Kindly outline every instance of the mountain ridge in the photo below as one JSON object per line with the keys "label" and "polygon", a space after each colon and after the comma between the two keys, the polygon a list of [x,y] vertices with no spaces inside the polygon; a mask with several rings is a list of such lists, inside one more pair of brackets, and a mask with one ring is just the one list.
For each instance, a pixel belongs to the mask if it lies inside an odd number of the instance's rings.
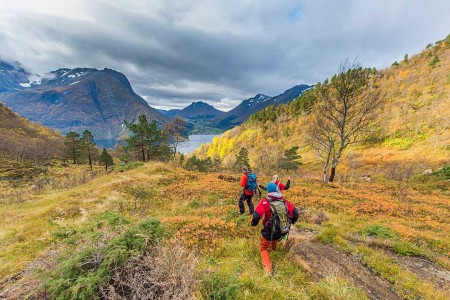
{"label": "mountain ridge", "polygon": [[189,105],[182,109],[174,109],[166,111],[164,110],[159,110],[164,114],[169,117],[173,118],[178,116],[183,118],[196,119],[209,119],[221,116],[226,113],[217,109],[213,106],[202,101],[194,101]]}
{"label": "mountain ridge", "polygon": [[108,146],[127,132],[123,121],[135,122],[140,114],[145,114],[150,121],[154,121],[161,125],[169,121],[169,118],[160,113],[155,109],[149,106],[146,101],[134,92],[130,83],[124,74],[111,69],[98,70],[93,68],[78,68],[72,69],[62,68],[51,72],[33,82],[22,83],[21,89],[11,90],[10,88],[5,92],[0,94],[0,99],[13,110],[28,118],[32,121],[36,121],[65,133],[72,131],[80,132],[87,129],[92,132],[96,140]]}

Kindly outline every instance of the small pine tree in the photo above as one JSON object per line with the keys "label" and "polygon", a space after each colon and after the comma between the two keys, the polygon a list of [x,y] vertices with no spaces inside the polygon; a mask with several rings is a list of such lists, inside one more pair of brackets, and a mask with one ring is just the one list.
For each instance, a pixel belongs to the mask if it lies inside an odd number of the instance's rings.
{"label": "small pine tree", "polygon": [[87,157],[89,162],[90,168],[92,171],[92,163],[98,153],[98,150],[94,141],[94,138],[91,132],[87,130],[84,130],[81,138],[83,150],[83,154]]}
{"label": "small pine tree", "polygon": [[239,152],[237,156],[236,154],[236,161],[234,165],[234,167],[238,170],[239,170],[244,166],[246,166],[250,168],[248,155],[248,151],[246,148],[242,147]]}
{"label": "small pine tree", "polygon": [[80,161],[82,149],[81,150],[82,145],[81,143],[80,136],[78,133],[71,131],[66,135],[64,143],[65,148],[64,149],[64,158],[66,159],[70,159],[74,162],[72,163],[75,164]]}
{"label": "small pine tree", "polygon": [[183,154],[181,154],[179,160],[180,167],[181,166],[183,166],[185,159],[185,155]]}
{"label": "small pine tree", "polygon": [[108,166],[110,166],[114,165],[113,159],[110,154],[109,155],[104,147],[100,156],[99,161],[100,164],[104,164],[105,165],[105,169],[106,171],[108,170]]}
{"label": "small pine tree", "polygon": [[200,171],[206,172],[211,171],[213,166],[213,162],[211,158],[209,157],[205,158],[207,159],[202,160],[201,165]]}
{"label": "small pine tree", "polygon": [[189,157],[186,162],[185,168],[188,170],[194,171],[198,171],[198,160],[196,156],[197,155],[192,155],[194,156]]}
{"label": "small pine tree", "polygon": [[394,66],[398,66],[399,65],[397,61],[394,61],[391,66],[394,67]]}
{"label": "small pine tree", "polygon": [[432,68],[433,67],[438,63],[441,61],[439,59],[436,54],[430,61],[429,64]]}
{"label": "small pine tree", "polygon": [[405,54],[404,57],[404,62],[408,62],[409,59],[408,54]]}
{"label": "small pine tree", "polygon": [[282,169],[286,169],[286,171],[293,170],[297,169],[300,165],[301,163],[296,161],[302,157],[297,153],[299,147],[297,145],[285,150],[284,156],[282,160],[280,165]]}

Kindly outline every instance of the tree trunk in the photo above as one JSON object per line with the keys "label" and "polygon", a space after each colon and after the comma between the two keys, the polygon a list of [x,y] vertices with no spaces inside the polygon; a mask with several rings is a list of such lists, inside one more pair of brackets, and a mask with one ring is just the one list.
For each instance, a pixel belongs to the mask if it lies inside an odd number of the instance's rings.
{"label": "tree trunk", "polygon": [[332,166],[331,171],[330,177],[329,178],[329,182],[333,182],[334,180],[336,167]]}
{"label": "tree trunk", "polygon": [[331,140],[328,151],[326,161],[323,168],[323,184],[326,184],[327,182],[327,170],[330,160],[332,150],[334,146],[334,142],[332,141]]}
{"label": "tree trunk", "polygon": [[108,163],[106,161],[105,163],[105,171],[107,171],[108,167]]}
{"label": "tree trunk", "polygon": [[[342,155],[343,147],[341,146],[337,153],[336,157],[333,158],[331,172],[329,179],[329,182],[333,182],[334,180],[336,169],[337,166],[339,162],[341,155]],[[341,144],[342,146],[342,143]]]}
{"label": "tree trunk", "polygon": [[90,167],[91,171],[93,169],[92,166],[92,162],[91,155],[92,154],[88,153]]}
{"label": "tree trunk", "polygon": [[73,157],[72,156],[73,160],[73,164],[76,164],[76,156],[75,141],[73,137],[72,138],[72,151],[73,149],[72,153]]}
{"label": "tree trunk", "polygon": [[142,153],[142,158],[143,162],[147,161],[145,159],[145,150],[143,145],[141,149]]}

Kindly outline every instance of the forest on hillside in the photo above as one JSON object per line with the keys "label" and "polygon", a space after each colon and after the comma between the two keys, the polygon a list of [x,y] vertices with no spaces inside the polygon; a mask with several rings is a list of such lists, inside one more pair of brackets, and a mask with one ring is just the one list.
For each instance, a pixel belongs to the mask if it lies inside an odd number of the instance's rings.
{"label": "forest on hillside", "polygon": [[[428,45],[421,53],[411,56],[405,55],[404,60],[400,62],[394,62],[391,67],[383,70],[366,69],[372,89],[357,95],[361,99],[375,93],[379,103],[373,110],[373,117],[358,137],[358,143],[350,144],[342,157],[344,174],[358,165],[361,173],[373,172],[373,167],[401,162],[412,163],[420,166],[421,170],[438,169],[449,163],[450,143],[450,119],[448,115],[450,108],[450,46],[450,36],[434,45]],[[251,165],[262,171],[274,170],[281,171],[281,164],[286,150],[296,146],[302,158],[303,169],[320,171],[326,159],[314,145],[314,134],[311,129],[323,113],[319,108],[323,105],[324,91],[334,82],[332,78],[326,80],[290,103],[283,105],[271,106],[255,114],[243,125],[233,129],[214,139],[212,143],[202,146],[195,154],[202,158],[207,157],[222,159],[224,167],[233,168],[239,150],[243,148],[248,149]],[[338,142],[333,145],[332,153],[338,153]]]}

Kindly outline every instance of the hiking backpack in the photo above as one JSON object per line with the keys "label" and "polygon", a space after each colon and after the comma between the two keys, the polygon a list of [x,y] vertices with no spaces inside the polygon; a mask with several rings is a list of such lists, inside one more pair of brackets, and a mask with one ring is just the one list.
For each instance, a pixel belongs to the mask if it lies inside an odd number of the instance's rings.
{"label": "hiking backpack", "polygon": [[257,180],[256,174],[252,173],[250,173],[246,176],[248,176],[247,180],[247,184],[245,188],[245,189],[249,191],[249,192],[256,193],[257,188],[257,184],[256,180]]}
{"label": "hiking backpack", "polygon": [[270,207],[272,215],[270,219],[272,226],[272,234],[276,232],[280,232],[282,236],[286,236],[289,232],[291,224],[291,220],[289,214],[285,199],[279,200],[269,200]]}

